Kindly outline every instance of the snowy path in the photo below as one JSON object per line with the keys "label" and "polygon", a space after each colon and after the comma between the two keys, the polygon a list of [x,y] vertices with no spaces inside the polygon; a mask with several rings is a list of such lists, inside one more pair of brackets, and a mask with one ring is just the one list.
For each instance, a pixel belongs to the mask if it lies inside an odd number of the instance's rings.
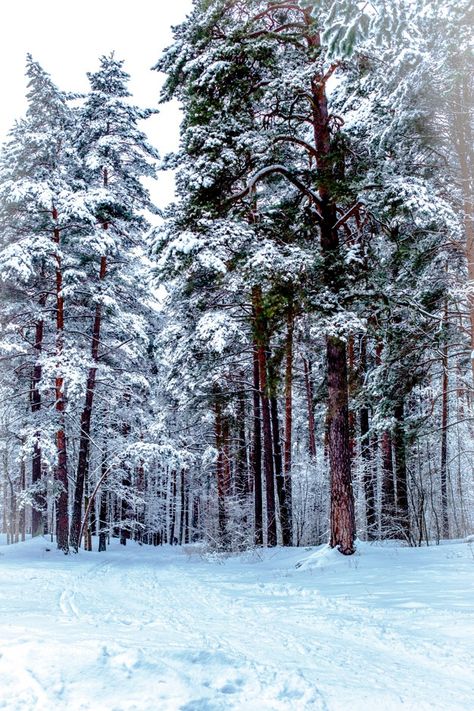
{"label": "snowy path", "polygon": [[474,559],[472,545],[460,543],[414,550],[401,548],[360,545],[358,554],[349,560],[329,551],[280,550],[248,554],[222,562],[203,559],[195,549],[159,549],[115,546],[107,553],[64,557],[43,540],[0,548],[0,709],[31,711],[55,710],[136,711],[298,710],[387,711],[394,709],[474,710]]}

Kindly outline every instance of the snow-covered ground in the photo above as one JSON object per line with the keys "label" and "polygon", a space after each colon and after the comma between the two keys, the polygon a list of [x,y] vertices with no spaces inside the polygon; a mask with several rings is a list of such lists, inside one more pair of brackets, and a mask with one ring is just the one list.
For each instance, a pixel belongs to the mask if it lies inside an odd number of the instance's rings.
{"label": "snow-covered ground", "polygon": [[419,549],[359,544],[357,554],[349,559],[326,549],[281,549],[249,553],[224,560],[203,556],[197,547],[155,549],[131,544],[124,549],[114,543],[106,554],[60,555],[45,538],[0,548],[0,708],[12,711],[53,711],[88,709],[92,711],[211,711],[237,709],[244,711],[323,709],[330,711],[451,710],[474,710],[474,544],[463,542]]}

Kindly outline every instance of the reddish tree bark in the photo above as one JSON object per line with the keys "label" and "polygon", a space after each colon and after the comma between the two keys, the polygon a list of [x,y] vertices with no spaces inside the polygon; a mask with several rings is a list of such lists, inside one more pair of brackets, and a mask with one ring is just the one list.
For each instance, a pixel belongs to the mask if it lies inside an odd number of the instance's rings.
{"label": "reddish tree bark", "polygon": [[[94,397],[96,384],[97,366],[99,353],[102,319],[102,305],[99,300],[96,305],[92,331],[91,354],[93,365],[89,370],[86,386],[86,393],[84,407],[81,416],[78,463],[77,467],[71,530],[71,544],[76,552],[78,551],[80,534],[82,509],[84,489],[84,484],[88,477],[90,452],[90,436]],[[107,272],[107,257],[102,254],[99,271],[99,283],[103,282]],[[108,169],[103,167],[103,187],[107,189],[109,182]],[[103,229],[107,231],[109,227],[109,223],[106,219],[102,224]],[[107,124],[107,135],[109,132],[109,124]]]}
{"label": "reddish tree bark", "polygon": [[311,458],[314,459],[316,458],[315,422],[313,400],[313,389],[311,368],[311,364],[309,360],[303,357],[304,372],[306,393],[308,416],[308,450]]}
{"label": "reddish tree bark", "polygon": [[[84,490],[84,484],[88,476],[90,451],[90,435],[97,370],[97,366],[95,365],[89,369],[86,387],[86,392],[84,408],[81,415],[81,425],[79,445],[79,451],[71,528],[71,544],[77,553],[78,548]],[[102,306],[100,302],[96,306],[92,334],[91,356],[94,363],[98,362],[102,316]],[[104,255],[101,259],[99,278],[102,282],[106,278],[107,261]]]}
{"label": "reddish tree bark", "polygon": [[348,411],[347,378],[345,344],[337,338],[329,337],[327,341],[328,387],[328,434],[329,456],[331,472],[331,536],[330,543],[331,547],[336,547],[344,554],[354,553],[355,524],[354,515],[354,505],[350,466]]}
{"label": "reddish tree bark", "polygon": [[[331,480],[331,527],[330,544],[344,554],[352,554],[354,550],[355,528],[354,503],[352,484],[349,437],[348,386],[346,343],[336,336],[327,336],[326,350],[327,356],[328,397],[328,437]],[[312,107],[312,117],[316,162],[318,173],[318,189],[321,202],[320,207],[320,240],[325,269],[325,281],[329,290],[337,294],[342,286],[344,269],[340,256],[336,205],[330,189],[333,182],[334,158],[331,148],[330,120],[325,86],[326,80],[318,73],[311,81]],[[320,43],[319,34],[315,33],[308,37],[309,46],[319,47]],[[305,17],[310,24],[310,12]]]}
{"label": "reddish tree bark", "polygon": [[[31,391],[31,407],[32,413],[36,413],[40,412],[42,404],[41,394],[39,388],[42,377],[42,366],[40,361],[43,347],[44,329],[44,321],[41,317],[37,322],[35,326],[35,341],[34,345],[35,353],[35,364],[33,368]],[[32,459],[32,485],[37,484],[42,479],[42,463],[41,434],[39,430],[35,434]],[[35,493],[34,500],[34,504],[32,508],[32,537],[42,535],[44,531],[43,515],[42,510],[44,506],[44,496]],[[39,304],[41,310],[46,305],[47,293],[43,292],[39,298]],[[42,269],[41,279],[44,280],[44,274]]]}

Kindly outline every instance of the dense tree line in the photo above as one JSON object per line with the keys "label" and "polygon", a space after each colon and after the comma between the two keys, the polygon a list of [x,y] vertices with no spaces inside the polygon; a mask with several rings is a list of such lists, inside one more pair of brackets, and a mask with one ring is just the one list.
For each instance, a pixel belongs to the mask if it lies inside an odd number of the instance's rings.
{"label": "dense tree line", "polygon": [[86,97],[62,94],[38,64],[28,58],[29,109],[12,130],[1,157],[2,398],[2,524],[10,539],[50,530],[65,553],[98,534],[102,551],[111,535],[157,544],[204,540],[219,549],[328,542],[346,555],[354,552],[356,535],[369,539],[400,538],[413,545],[472,532],[474,492],[471,458],[474,314],[472,287],[473,262],[472,49],[469,45],[470,3],[400,2],[390,7],[378,0],[359,7],[350,2],[270,2],[262,0],[198,0],[155,68],[167,75],[161,101],[180,100],[183,114],[180,150],[162,159],[161,167],[176,170],[177,198],[152,230],[146,216],[156,212],[141,179],[154,175],[158,157],[143,133],[142,122],[152,113],[132,106],[122,61],[104,56]]}

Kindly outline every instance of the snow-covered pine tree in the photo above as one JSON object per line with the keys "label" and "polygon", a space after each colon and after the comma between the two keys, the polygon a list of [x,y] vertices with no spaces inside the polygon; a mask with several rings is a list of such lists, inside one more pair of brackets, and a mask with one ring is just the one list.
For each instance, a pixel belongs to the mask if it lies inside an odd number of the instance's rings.
{"label": "snow-covered pine tree", "polygon": [[67,258],[65,253],[75,242],[79,229],[89,217],[81,202],[77,172],[78,164],[73,147],[74,119],[65,97],[38,63],[28,56],[27,63],[28,93],[28,107],[25,118],[17,122],[2,152],[1,187],[2,252],[1,257],[2,280],[8,295],[7,327],[4,331],[3,346],[10,354],[15,353],[15,365],[11,372],[19,377],[19,388],[30,393],[31,414],[21,435],[24,445],[19,459],[31,456],[32,466],[33,516],[32,529],[35,536],[42,531],[40,510],[43,506],[41,481],[43,474],[52,463],[51,438],[56,441],[56,522],[58,546],[66,552],[68,548],[68,473],[66,427],[65,421],[66,389],[72,362],[64,336],[66,288],[73,290],[76,277],[73,250]]}
{"label": "snow-covered pine tree", "polygon": [[[108,350],[116,350],[126,357],[128,343],[130,352],[146,341],[147,323],[143,315],[146,309],[144,288],[147,284],[137,275],[136,268],[140,265],[144,252],[144,236],[148,228],[145,211],[155,211],[141,178],[154,176],[157,154],[148,141],[139,123],[152,114],[152,110],[142,110],[130,103],[127,85],[130,76],[123,70],[123,62],[113,55],[101,57],[99,71],[89,74],[91,90],[80,112],[80,126],[77,138],[77,149],[83,163],[83,178],[87,186],[87,203],[96,220],[96,228],[82,245],[83,257],[88,263],[89,294],[95,311],[91,315],[91,333],[89,365],[84,403],[81,415],[78,458],[71,530],[71,542],[76,551],[79,545],[84,489],[88,479],[91,442],[91,430],[98,371]],[[122,383],[123,395],[128,403],[127,384]],[[109,323],[108,332],[104,335],[104,321]],[[121,433],[126,434],[127,425],[124,421]],[[110,328],[113,322],[115,328],[112,334]]]}

